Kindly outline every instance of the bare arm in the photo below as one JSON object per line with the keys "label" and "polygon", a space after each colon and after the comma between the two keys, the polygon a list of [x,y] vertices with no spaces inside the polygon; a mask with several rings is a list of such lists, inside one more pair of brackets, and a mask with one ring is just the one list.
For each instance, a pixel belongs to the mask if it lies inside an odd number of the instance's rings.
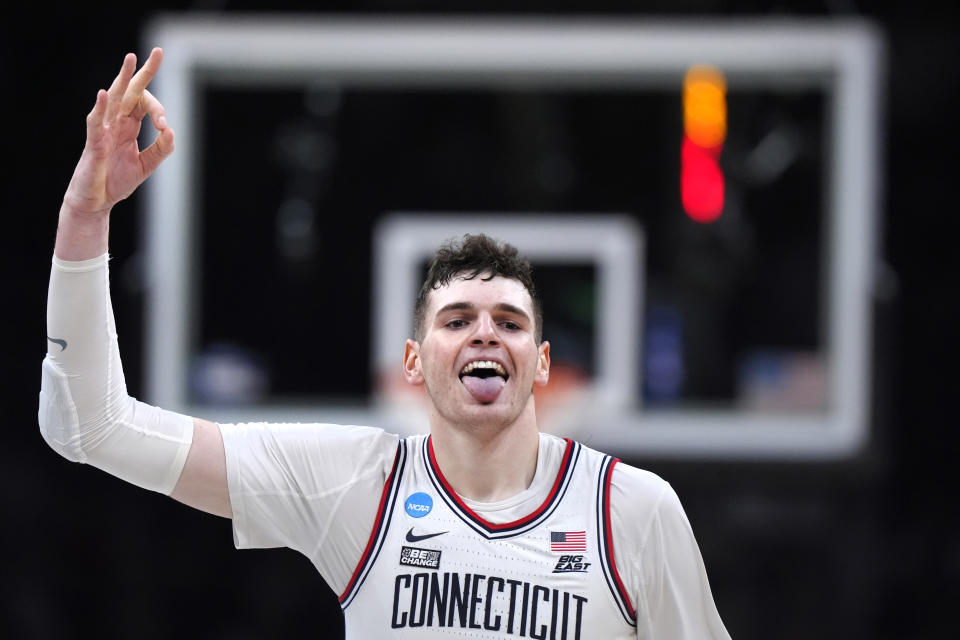
{"label": "bare arm", "polygon": [[178,482],[170,496],[187,505],[215,515],[232,518],[232,510],[229,497],[226,473],[226,463],[223,439],[219,428],[215,423],[194,417],[194,438],[185,465]]}
{"label": "bare arm", "polygon": [[[93,464],[144,486],[156,487],[156,482],[137,482],[117,459],[126,457],[124,451],[107,452],[113,444],[102,445],[101,438],[90,436],[100,414],[117,417],[105,433],[121,435],[117,423],[134,436],[123,439],[122,446],[141,447],[141,443],[158,433],[169,442],[180,436],[189,449],[174,488],[164,485],[172,497],[195,508],[231,518],[223,440],[217,425],[194,417],[192,435],[174,436],[138,422],[142,416],[162,421],[166,415],[127,397],[112,322],[108,293],[57,272],[55,264],[48,306],[48,326],[65,333],[75,325],[93,327],[96,334],[107,333],[102,349],[90,356],[82,350],[98,341],[82,335],[68,343],[77,344],[72,349],[51,347],[45,362],[40,418],[43,435],[61,454],[69,458]],[[146,88],[160,67],[163,55],[159,48],[154,49],[141,69],[136,72],[136,55],[127,53],[121,69],[108,90],[99,90],[94,107],[86,119],[86,144],[66,192],[60,209],[54,257],[72,264],[102,256],[107,252],[110,214],[114,204],[128,197],[174,150],[174,132],[167,124],[163,106]],[[148,116],[159,133],[155,141],[141,152],[137,140],[143,118]],[[90,393],[99,378],[118,381],[102,393]],[[80,293],[96,292],[104,300],[70,300]],[[136,453],[146,459],[152,455],[148,447]],[[70,313],[87,313],[73,322]],[[84,412],[92,397],[93,409]],[[77,409],[62,412],[64,406]]]}

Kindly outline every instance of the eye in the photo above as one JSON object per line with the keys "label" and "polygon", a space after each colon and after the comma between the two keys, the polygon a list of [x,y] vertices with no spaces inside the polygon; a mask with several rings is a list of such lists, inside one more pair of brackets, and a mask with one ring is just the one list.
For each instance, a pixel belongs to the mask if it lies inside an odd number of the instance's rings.
{"label": "eye", "polygon": [[520,325],[513,321],[507,320],[500,323],[505,329],[513,331],[521,329]]}
{"label": "eye", "polygon": [[445,327],[453,329],[457,329],[462,328],[466,326],[466,321],[462,319],[455,319],[451,320],[444,325]]}

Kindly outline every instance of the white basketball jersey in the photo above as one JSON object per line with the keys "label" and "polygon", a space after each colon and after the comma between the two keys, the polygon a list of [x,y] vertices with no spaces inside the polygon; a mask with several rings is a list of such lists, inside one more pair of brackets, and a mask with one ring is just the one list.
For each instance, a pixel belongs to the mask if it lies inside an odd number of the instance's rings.
{"label": "white basketball jersey", "polygon": [[569,440],[550,494],[530,515],[514,521],[495,525],[478,516],[451,488],[437,467],[429,436],[418,436],[400,440],[393,468],[385,484],[376,520],[361,560],[339,600],[344,611],[348,638],[525,638],[557,640],[636,638],[636,615],[617,570],[611,547],[609,499],[611,473],[617,460]]}

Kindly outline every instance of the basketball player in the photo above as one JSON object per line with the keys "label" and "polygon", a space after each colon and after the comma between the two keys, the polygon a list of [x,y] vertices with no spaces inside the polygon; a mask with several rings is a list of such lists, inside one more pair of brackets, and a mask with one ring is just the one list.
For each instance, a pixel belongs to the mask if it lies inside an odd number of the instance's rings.
{"label": "basketball player", "polygon": [[[430,435],[402,439],[375,428],[314,424],[216,424],[149,406],[127,396],[110,302],[107,258],[109,215],[173,151],[174,137],[161,105],[146,89],[161,63],[162,51],[155,48],[140,71],[130,53],[109,90],[99,92],[87,122],[87,141],[60,210],[48,301],[48,353],[43,362],[39,420],[43,437],[56,452],[208,512],[232,519],[237,548],[288,546],[305,554],[340,597],[349,638],[627,638],[695,640],[728,638],[713,601],[698,547],[677,496],[664,480],[576,443],[538,432],[532,389],[548,382],[551,346],[541,339],[541,312],[528,263],[512,248],[481,235],[439,249],[416,303],[415,336],[405,343],[402,365],[406,381],[426,389]],[[140,152],[136,142],[142,118],[149,116],[159,133],[152,145]]]}

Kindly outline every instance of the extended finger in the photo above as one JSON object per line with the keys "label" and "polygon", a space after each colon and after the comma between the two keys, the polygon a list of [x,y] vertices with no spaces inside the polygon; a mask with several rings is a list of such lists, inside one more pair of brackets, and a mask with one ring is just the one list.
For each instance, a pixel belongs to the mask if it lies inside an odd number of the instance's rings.
{"label": "extended finger", "polygon": [[102,125],[107,108],[107,92],[102,89],[98,91],[95,104],[93,108],[86,118],[87,134],[88,140],[96,137]]}
{"label": "extended finger", "polygon": [[125,57],[120,71],[114,80],[107,92],[107,96],[109,99],[105,116],[108,120],[113,118],[119,110],[121,100],[127,89],[136,67],[136,56],[132,53],[128,53]]}
{"label": "extended finger", "polygon": [[126,115],[131,114],[140,102],[142,96],[147,87],[159,68],[163,55],[162,49],[155,47],[151,52],[147,60],[137,73],[131,79],[123,95],[121,102],[121,113]]}

